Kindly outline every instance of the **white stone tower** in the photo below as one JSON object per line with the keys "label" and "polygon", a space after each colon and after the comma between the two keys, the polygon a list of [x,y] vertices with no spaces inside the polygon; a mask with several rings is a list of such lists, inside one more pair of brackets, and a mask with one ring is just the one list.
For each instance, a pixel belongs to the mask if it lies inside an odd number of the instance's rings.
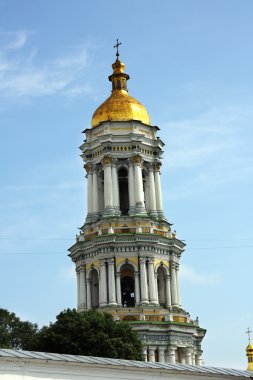
{"label": "white stone tower", "polygon": [[164,145],[157,135],[158,127],[151,125],[148,113],[144,106],[128,94],[127,87],[128,74],[124,73],[124,65],[119,59],[117,42],[116,62],[112,65],[113,74],[109,76],[112,86],[111,96],[96,110],[92,118],[92,128],[85,130],[86,139],[81,147],[87,181],[87,217],[75,244],[69,249],[71,258],[76,265],[77,281],[77,307],[80,312],[94,308],[113,314],[115,320],[127,320],[138,333],[143,343],[146,360],[173,363],[177,362],[196,365],[201,365],[201,343],[206,331],[198,326],[198,321],[192,320],[187,312],[182,308],[179,287],[179,263],[185,244],[171,231],[170,224],[164,216],[160,178],[161,159]]}

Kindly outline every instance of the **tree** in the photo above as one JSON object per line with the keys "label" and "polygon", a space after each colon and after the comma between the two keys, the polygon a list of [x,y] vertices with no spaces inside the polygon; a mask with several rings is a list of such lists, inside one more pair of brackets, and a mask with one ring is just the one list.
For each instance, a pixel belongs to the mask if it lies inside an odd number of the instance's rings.
{"label": "tree", "polygon": [[31,343],[36,334],[38,329],[36,324],[33,324],[27,321],[22,321],[13,313],[5,309],[0,308],[0,348],[17,349],[26,349]]}
{"label": "tree", "polygon": [[115,322],[110,314],[103,313],[93,310],[82,313],[78,313],[75,309],[72,310],[68,309],[59,314],[56,318],[56,322],[44,327],[38,332],[29,349],[33,350],[57,353],[94,356],[116,358],[138,360],[143,360],[142,347],[141,342],[138,337],[136,332],[131,329],[130,325],[126,322],[119,321]]}

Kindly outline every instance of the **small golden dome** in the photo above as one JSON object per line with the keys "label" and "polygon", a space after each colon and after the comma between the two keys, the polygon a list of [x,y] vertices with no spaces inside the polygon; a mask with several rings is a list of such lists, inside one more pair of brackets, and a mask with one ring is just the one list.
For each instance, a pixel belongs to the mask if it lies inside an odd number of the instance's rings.
{"label": "small golden dome", "polygon": [[[246,348],[246,354],[248,358],[248,365],[247,370],[249,371],[253,371],[253,345],[252,345],[249,337],[249,342]],[[248,334],[250,333],[249,328],[247,332]]]}
{"label": "small golden dome", "polygon": [[134,98],[128,94],[126,81],[129,79],[129,75],[124,73],[124,69],[125,65],[117,58],[115,62],[112,66],[113,70],[113,74],[108,78],[112,83],[112,93],[110,97],[101,105],[97,109],[94,113],[92,119],[92,127],[96,127],[101,123],[107,121],[123,121],[136,120],[148,125],[150,125],[150,118],[148,113],[145,107],[139,102]]}
{"label": "small golden dome", "polygon": [[249,352],[253,353],[253,346],[250,341],[249,342],[246,348],[246,351]]}

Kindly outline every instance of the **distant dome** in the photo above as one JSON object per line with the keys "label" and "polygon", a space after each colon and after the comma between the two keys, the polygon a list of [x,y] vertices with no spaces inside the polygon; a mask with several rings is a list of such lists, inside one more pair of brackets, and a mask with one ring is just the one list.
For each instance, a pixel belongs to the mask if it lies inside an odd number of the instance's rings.
{"label": "distant dome", "polygon": [[129,75],[124,73],[125,64],[118,60],[112,65],[113,69],[113,74],[108,78],[112,83],[112,93],[110,97],[101,105],[97,109],[94,113],[92,119],[92,127],[96,127],[101,123],[107,121],[123,121],[136,120],[148,125],[150,125],[150,118],[148,113],[145,107],[139,102],[134,98],[128,94],[126,81],[129,79]]}

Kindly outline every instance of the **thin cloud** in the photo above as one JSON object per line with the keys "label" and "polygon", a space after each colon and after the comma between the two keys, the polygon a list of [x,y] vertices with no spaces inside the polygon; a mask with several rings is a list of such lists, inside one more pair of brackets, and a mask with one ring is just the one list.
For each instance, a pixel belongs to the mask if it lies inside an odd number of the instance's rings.
{"label": "thin cloud", "polygon": [[61,280],[65,282],[69,282],[76,283],[76,275],[75,270],[72,264],[71,266],[67,266],[60,268],[58,275],[60,279]]}
{"label": "thin cloud", "polygon": [[1,34],[0,39],[5,40],[5,42],[0,49],[0,98],[5,99],[21,99],[48,95],[61,94],[65,96],[77,96],[83,94],[92,94],[92,87],[83,81],[83,72],[87,66],[88,56],[87,48],[84,46],[80,46],[73,48],[69,48],[66,54],[41,63],[36,60],[38,52],[35,46],[29,47],[29,33],[24,31],[20,31],[13,33]]}
{"label": "thin cloud", "polygon": [[[253,157],[251,145],[251,130],[253,122],[253,109],[251,105],[239,105],[212,109],[205,113],[194,119],[184,120],[168,123],[162,130],[170,130],[170,134],[168,140],[168,146],[165,155],[164,160],[167,164],[163,168],[163,172],[169,171],[171,175],[177,175],[180,170],[181,176],[181,180],[177,181],[177,188],[170,190],[170,197],[188,197],[193,193],[197,194],[204,189],[208,191],[215,186],[223,184],[230,184],[239,180],[246,181],[252,179],[253,169]],[[194,176],[191,175],[194,168]]]}
{"label": "thin cloud", "polygon": [[217,274],[211,273],[204,273],[202,272],[200,273],[195,270],[189,266],[183,265],[181,267],[180,277],[184,280],[195,284],[209,285],[213,285],[218,283],[219,282],[219,278]]}

